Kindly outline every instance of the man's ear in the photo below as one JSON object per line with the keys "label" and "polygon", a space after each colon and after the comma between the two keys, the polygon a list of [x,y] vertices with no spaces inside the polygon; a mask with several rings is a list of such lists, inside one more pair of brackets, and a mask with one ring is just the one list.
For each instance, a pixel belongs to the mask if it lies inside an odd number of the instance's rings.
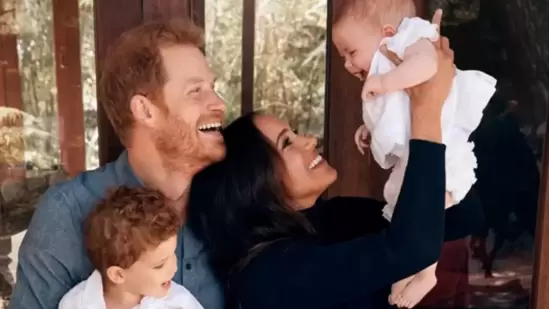
{"label": "man's ear", "polygon": [[121,268],[117,266],[112,266],[106,269],[106,276],[107,276],[109,280],[115,284],[123,284],[125,280],[125,278],[124,269]]}
{"label": "man's ear", "polygon": [[130,101],[130,108],[133,116],[136,122],[149,126],[153,126],[156,119],[156,106],[146,97],[142,95],[134,95]]}
{"label": "man's ear", "polygon": [[389,24],[387,24],[383,26],[382,29],[383,36],[387,37],[391,37],[395,35],[396,33],[396,29],[393,25]]}

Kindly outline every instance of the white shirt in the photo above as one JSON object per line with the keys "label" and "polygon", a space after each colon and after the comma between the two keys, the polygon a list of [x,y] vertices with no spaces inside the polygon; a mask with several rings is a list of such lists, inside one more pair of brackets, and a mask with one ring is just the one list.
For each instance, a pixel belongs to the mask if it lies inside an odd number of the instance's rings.
{"label": "white shirt", "polygon": [[[482,117],[484,109],[495,91],[496,79],[482,72],[471,70],[465,71],[457,70],[450,94],[443,107],[442,116],[442,141],[447,146],[446,153],[446,179],[447,191],[451,193],[456,204],[463,199],[476,180],[474,172],[477,163],[473,151],[474,145],[468,141],[469,136],[478,126]],[[371,135],[371,143],[370,148],[377,163],[384,169],[394,168],[384,188],[384,196],[387,202],[384,212],[385,218],[390,219],[402,184],[408,153],[408,146],[411,136],[410,99],[405,90],[401,90],[374,97],[373,101],[363,101],[363,120]],[[415,17],[413,18],[404,18],[395,35],[382,41],[382,44],[387,44],[387,48],[395,53],[402,59],[407,48],[422,39],[428,39],[434,41],[438,39],[438,32],[436,26],[425,20]],[[373,57],[369,75],[386,73],[394,69],[395,65],[378,50]]]}
{"label": "white shirt", "polygon": [[[81,282],[70,290],[61,300],[58,309],[107,309],[104,298],[101,275],[96,269],[87,280]],[[186,288],[172,281],[168,294],[162,298],[144,297],[139,305],[132,309],[204,309],[200,303],[196,299]]]}

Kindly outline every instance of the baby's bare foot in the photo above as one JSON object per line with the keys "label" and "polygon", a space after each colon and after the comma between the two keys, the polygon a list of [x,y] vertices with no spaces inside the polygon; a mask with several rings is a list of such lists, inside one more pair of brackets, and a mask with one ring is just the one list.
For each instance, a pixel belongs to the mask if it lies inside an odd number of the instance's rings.
{"label": "baby's bare foot", "polygon": [[437,282],[436,276],[415,276],[409,283],[403,291],[397,296],[397,300],[396,305],[400,308],[412,308],[418,304],[427,294],[431,290],[433,289]]}
{"label": "baby's bare foot", "polygon": [[399,301],[401,298],[400,296],[407,286],[412,280],[415,276],[411,276],[397,282],[393,284],[391,289],[391,293],[389,297],[389,303],[392,305],[396,305]]}

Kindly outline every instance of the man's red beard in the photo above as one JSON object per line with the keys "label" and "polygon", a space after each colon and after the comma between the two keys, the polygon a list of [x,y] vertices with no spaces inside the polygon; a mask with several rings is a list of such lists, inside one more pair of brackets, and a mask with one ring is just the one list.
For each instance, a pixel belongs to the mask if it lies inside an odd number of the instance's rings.
{"label": "man's red beard", "polygon": [[209,161],[204,149],[199,140],[196,132],[185,122],[172,116],[167,116],[165,125],[155,133],[155,146],[162,158],[166,167],[172,170],[182,172],[193,172],[201,169]]}

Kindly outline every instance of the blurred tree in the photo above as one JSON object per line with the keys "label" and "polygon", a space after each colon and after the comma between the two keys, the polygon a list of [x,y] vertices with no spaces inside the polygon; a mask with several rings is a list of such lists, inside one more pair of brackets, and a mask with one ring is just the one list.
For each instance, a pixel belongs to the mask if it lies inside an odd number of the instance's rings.
{"label": "blurred tree", "polygon": [[[326,1],[320,0],[290,1],[282,0],[256,1],[256,23],[254,71],[255,79],[254,108],[287,120],[291,126],[300,131],[312,133],[320,137],[323,135],[324,115],[326,28],[327,9]],[[206,53],[212,67],[219,79],[217,87],[219,93],[228,103],[228,119],[231,120],[240,115],[241,90],[240,86],[242,61],[241,57],[242,41],[242,0],[208,0],[206,4]]]}

